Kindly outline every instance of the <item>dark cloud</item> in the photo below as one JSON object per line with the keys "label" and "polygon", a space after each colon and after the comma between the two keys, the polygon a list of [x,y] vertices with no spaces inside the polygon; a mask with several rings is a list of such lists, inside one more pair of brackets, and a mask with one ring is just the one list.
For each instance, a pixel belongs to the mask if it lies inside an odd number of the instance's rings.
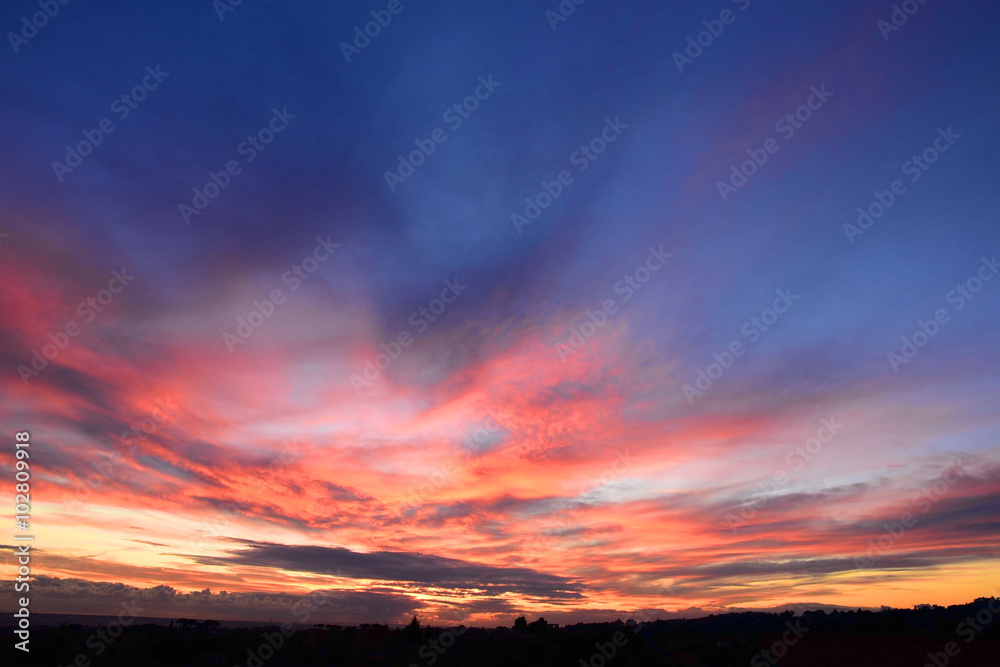
{"label": "dark cloud", "polygon": [[366,553],[353,551],[347,548],[301,545],[286,545],[240,540],[247,548],[232,551],[230,556],[197,558],[202,564],[265,567],[304,572],[325,573],[338,570],[349,578],[401,582],[457,589],[483,589],[494,595],[506,592],[514,592],[537,597],[557,599],[581,598],[580,585],[566,578],[545,574],[526,568],[497,567],[419,553],[382,551]]}
{"label": "dark cloud", "polygon": [[356,489],[342,486],[324,481],[318,483],[326,490],[328,498],[333,501],[367,501],[372,500],[372,498],[360,492]]}
{"label": "dark cloud", "polygon": [[32,582],[32,601],[41,613],[92,614],[116,614],[122,611],[122,604],[134,604],[145,617],[192,617],[238,620],[273,620],[277,622],[304,622],[305,601],[319,608],[310,612],[309,622],[339,622],[343,623],[380,622],[390,619],[401,619],[421,609],[424,605],[409,595],[386,589],[358,591],[321,590],[305,596],[283,593],[211,591],[180,592],[169,586],[141,588],[119,583],[57,578],[41,575]]}

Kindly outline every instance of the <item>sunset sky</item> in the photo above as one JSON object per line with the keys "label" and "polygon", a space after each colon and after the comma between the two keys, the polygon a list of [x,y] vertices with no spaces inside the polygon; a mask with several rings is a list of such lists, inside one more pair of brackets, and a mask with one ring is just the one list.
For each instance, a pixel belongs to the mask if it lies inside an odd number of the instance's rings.
{"label": "sunset sky", "polygon": [[[1000,589],[1000,255],[999,4],[927,2],[894,23],[892,2],[583,2],[567,17],[551,2],[282,2],[68,3],[32,32],[36,2],[17,0],[0,9],[6,52],[0,55],[0,356],[0,417],[9,443],[17,430],[31,432],[33,611],[110,614],[137,597],[149,616],[335,622],[423,620],[507,625],[520,613],[561,622],[812,603],[852,607],[963,603]],[[327,591],[308,620],[293,605],[311,591]],[[13,486],[13,456],[6,456],[3,480]]]}

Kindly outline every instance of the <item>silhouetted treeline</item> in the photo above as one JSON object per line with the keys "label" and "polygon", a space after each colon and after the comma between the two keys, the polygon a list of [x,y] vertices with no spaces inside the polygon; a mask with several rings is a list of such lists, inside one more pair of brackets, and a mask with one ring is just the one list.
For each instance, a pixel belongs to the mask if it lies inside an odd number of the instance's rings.
{"label": "silhouetted treeline", "polygon": [[323,625],[297,629],[287,624],[261,628],[226,628],[211,620],[177,619],[169,625],[147,624],[118,628],[113,638],[105,626],[68,625],[31,631],[30,655],[14,649],[15,636],[6,629],[2,664],[89,667],[201,666],[282,667],[313,665],[398,665],[403,667],[504,666],[626,667],[655,665],[756,666],[890,665],[996,667],[1000,664],[1000,600],[983,598],[966,605],[863,611],[807,612],[797,618],[790,613],[728,613],[693,619],[659,620],[638,624],[634,621],[553,626],[540,619],[519,619],[509,628],[430,628],[415,620],[405,627],[370,624],[355,626]]}

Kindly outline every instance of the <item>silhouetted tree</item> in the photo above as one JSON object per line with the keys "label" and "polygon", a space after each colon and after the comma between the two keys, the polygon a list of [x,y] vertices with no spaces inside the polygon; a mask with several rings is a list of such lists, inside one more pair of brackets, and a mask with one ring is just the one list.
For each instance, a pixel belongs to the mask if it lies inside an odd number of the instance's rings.
{"label": "silhouetted tree", "polygon": [[528,625],[525,617],[522,615],[515,619],[513,627],[514,630],[519,631],[526,632]]}
{"label": "silhouetted tree", "polygon": [[547,629],[548,625],[543,617],[539,617],[537,620],[529,624],[527,628],[528,632],[532,634],[543,634]]}
{"label": "silhouetted tree", "polygon": [[213,632],[220,627],[220,621],[208,619],[201,622],[198,625],[199,628],[208,630]]}
{"label": "silhouetted tree", "polygon": [[415,615],[404,631],[404,635],[407,639],[415,642],[419,642],[421,635],[421,631],[420,624],[417,617]]}

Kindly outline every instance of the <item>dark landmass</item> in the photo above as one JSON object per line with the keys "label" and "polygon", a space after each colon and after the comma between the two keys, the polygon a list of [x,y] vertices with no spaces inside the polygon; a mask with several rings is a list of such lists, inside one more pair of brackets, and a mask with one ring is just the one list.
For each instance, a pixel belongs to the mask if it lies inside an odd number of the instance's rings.
{"label": "dark landmass", "polygon": [[503,666],[627,667],[652,665],[862,667],[924,667],[1000,667],[1000,599],[981,598],[969,604],[874,611],[807,611],[802,614],[754,612],[728,613],[699,618],[578,624],[558,627],[536,618],[532,623],[520,617],[512,628],[422,627],[417,621],[402,629],[379,624],[306,626],[221,623],[211,620],[176,619],[169,626],[141,621],[122,627],[113,617],[92,625],[70,624],[30,630],[30,654],[14,648],[18,638],[11,629],[5,629],[0,664],[88,667],[202,666],[277,667],[334,665],[353,666],[397,665],[403,667]]}

